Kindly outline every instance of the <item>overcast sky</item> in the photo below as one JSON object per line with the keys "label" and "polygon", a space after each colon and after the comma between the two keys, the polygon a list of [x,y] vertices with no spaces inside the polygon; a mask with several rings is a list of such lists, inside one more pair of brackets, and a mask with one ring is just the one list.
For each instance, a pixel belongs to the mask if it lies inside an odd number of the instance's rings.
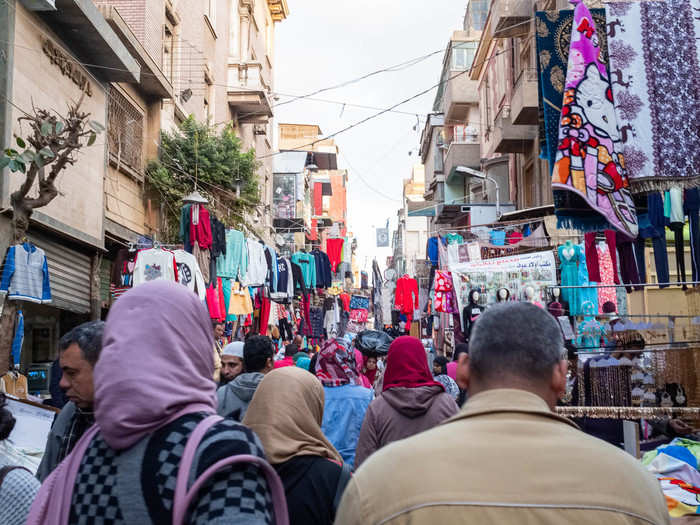
{"label": "overcast sky", "polygon": [[[445,48],[453,31],[461,28],[466,0],[294,0],[289,0],[290,17],[276,26],[275,91],[280,94],[299,95],[344,82],[374,71],[401,63]],[[358,240],[358,261],[362,269],[369,269],[375,256],[383,269],[391,248],[376,248],[375,227],[383,227],[390,218],[390,231],[396,228],[396,213],[401,204],[402,180],[410,176],[411,165],[420,161],[417,148],[425,114],[431,111],[436,89],[396,109],[414,114],[387,113],[334,138],[340,149],[339,166],[349,170],[348,206],[349,228]],[[401,71],[383,73],[353,85],[318,94],[314,98],[385,108],[439,83],[443,52]],[[326,136],[378,111],[308,100],[299,100],[275,108],[276,123],[317,123]],[[421,114],[421,124],[415,132],[416,114]],[[279,103],[289,98],[280,97]]]}

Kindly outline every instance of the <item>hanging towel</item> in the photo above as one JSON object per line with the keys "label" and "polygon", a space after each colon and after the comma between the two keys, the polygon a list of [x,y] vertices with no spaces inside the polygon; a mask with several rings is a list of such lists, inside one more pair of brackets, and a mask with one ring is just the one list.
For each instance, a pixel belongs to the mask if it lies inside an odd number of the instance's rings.
{"label": "hanging towel", "polygon": [[700,0],[667,0],[662,2],[614,2],[606,4],[610,55],[610,73],[616,113],[630,185],[633,192],[663,191],[673,186],[692,187],[700,185],[700,137],[698,95],[698,79],[700,44]]}
{"label": "hanging towel", "polygon": [[[559,144],[552,176],[553,189],[571,192],[583,197],[590,208],[603,217],[615,228],[633,238],[637,236],[637,216],[623,165],[621,137],[616,122],[608,74],[604,64],[598,59],[600,52],[595,22],[585,4],[579,0],[574,0],[575,8],[567,73],[558,140]],[[559,209],[558,217],[570,226],[585,229],[585,222],[578,222],[575,216],[563,220]]]}

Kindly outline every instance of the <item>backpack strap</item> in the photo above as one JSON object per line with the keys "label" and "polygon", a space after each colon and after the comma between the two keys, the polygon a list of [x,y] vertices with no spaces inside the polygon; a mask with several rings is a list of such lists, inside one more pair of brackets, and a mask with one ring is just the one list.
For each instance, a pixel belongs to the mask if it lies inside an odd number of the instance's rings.
{"label": "backpack strap", "polygon": [[209,467],[196,479],[188,491],[187,484],[196,451],[206,432],[215,424],[224,419],[217,415],[210,415],[200,422],[188,438],[178,469],[173,505],[173,525],[184,525],[187,511],[195,496],[204,484],[215,473],[222,468],[238,464],[252,464],[259,468],[265,476],[271,493],[275,520],[278,525],[289,525],[289,520],[284,489],[280,478],[267,461],[260,457],[246,454],[231,456],[220,460]]}
{"label": "backpack strap", "polygon": [[336,493],[334,499],[333,506],[335,511],[337,511],[341,501],[344,491],[352,476],[351,470],[347,463],[343,463],[341,472],[338,481],[336,488]]}
{"label": "backpack strap", "polygon": [[30,471],[26,468],[22,466],[15,466],[9,465],[1,468],[0,469],[0,486],[1,486],[5,479],[5,478],[11,471],[20,469],[29,472],[31,475],[31,471]]}

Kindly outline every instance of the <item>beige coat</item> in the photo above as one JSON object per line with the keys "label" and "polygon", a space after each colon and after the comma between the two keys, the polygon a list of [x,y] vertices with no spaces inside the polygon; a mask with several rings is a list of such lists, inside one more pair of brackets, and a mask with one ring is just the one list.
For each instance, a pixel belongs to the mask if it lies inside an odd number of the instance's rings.
{"label": "beige coat", "polygon": [[616,525],[669,524],[669,518],[665,501],[657,481],[636,459],[621,450],[583,433],[571,422],[552,413],[541,398],[524,390],[489,390],[472,397],[458,414],[441,425],[418,435],[388,445],[369,458],[356,473],[345,492],[336,520],[339,525],[407,524],[416,525],[459,524]]}

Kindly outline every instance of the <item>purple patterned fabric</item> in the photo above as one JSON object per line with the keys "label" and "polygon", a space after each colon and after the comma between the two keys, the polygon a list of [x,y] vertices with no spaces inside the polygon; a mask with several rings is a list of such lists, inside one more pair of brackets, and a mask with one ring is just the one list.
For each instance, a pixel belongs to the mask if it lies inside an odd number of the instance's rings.
{"label": "purple patterned fabric", "polygon": [[698,81],[700,46],[700,0],[667,0],[648,2],[618,2],[606,4],[610,67],[615,108],[623,145],[623,152],[631,189],[635,192],[663,191],[673,186],[691,187],[700,185],[700,105],[700,85]]}
{"label": "purple patterned fabric", "polygon": [[[559,131],[557,154],[552,176],[552,189],[571,191],[581,196],[594,211],[601,215],[616,229],[634,238],[638,231],[636,210],[629,190],[622,149],[621,137],[616,120],[609,77],[605,66],[599,59],[600,48],[594,19],[585,4],[579,0],[571,0],[575,7],[567,74]],[[573,220],[570,226],[579,227]]]}

